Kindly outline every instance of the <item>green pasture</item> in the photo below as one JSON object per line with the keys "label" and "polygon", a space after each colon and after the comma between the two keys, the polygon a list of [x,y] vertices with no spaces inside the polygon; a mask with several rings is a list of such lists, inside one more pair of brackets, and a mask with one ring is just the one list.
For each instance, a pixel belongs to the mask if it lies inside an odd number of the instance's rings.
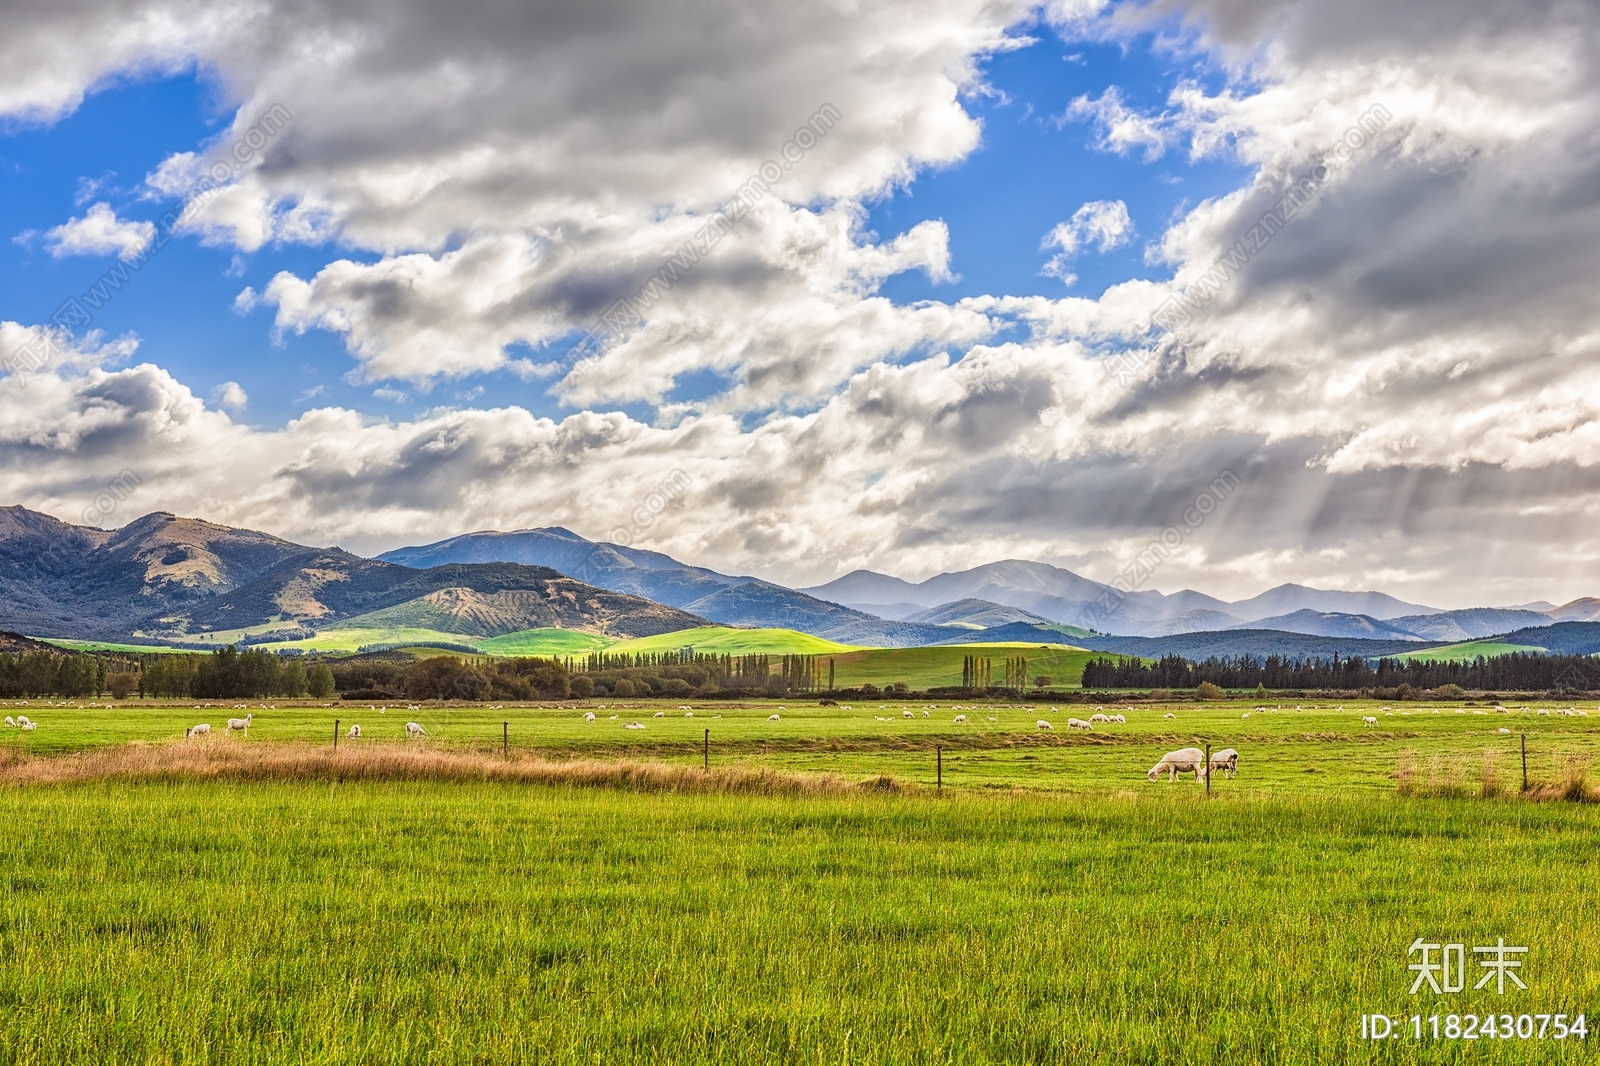
{"label": "green pasture", "polygon": [[856,650],[852,647],[793,630],[777,628],[759,629],[742,629],[718,626],[705,626],[696,628],[618,642],[604,650],[616,654],[672,653],[691,645],[698,654],[738,655],[753,654],[781,655],[786,654],[818,655],[835,654]]}
{"label": "green pasture", "polygon": [[992,661],[991,683],[997,687],[1004,683],[1004,659],[1026,657],[1029,680],[1040,675],[1052,678],[1052,688],[1078,688],[1084,665],[1098,653],[1063,645],[973,643],[898,649],[865,649],[829,656],[835,664],[835,687],[854,688],[866,683],[882,686],[904,680],[912,689],[923,690],[938,687],[957,687],[961,685],[963,660],[969,655]]}
{"label": "green pasture", "polygon": [[[334,723],[363,726],[361,745],[406,744],[404,723],[416,720],[428,732],[427,744],[449,749],[497,751],[506,737],[514,751],[552,758],[645,759],[699,765],[709,729],[711,763],[843,775],[857,780],[885,774],[909,784],[935,784],[937,749],[942,749],[945,787],[956,790],[1024,789],[1096,796],[1196,792],[1195,781],[1148,783],[1144,772],[1167,751],[1188,746],[1233,747],[1242,754],[1236,779],[1215,778],[1212,791],[1251,796],[1390,794],[1402,763],[1476,786],[1487,762],[1500,781],[1520,784],[1521,737],[1526,734],[1531,779],[1557,780],[1572,761],[1600,757],[1600,710],[1592,704],[1511,703],[1507,715],[1458,704],[1347,702],[1241,702],[1106,703],[1103,712],[1124,714],[1127,724],[1101,724],[1086,732],[1068,729],[1068,717],[1089,718],[1096,705],[1000,701],[849,701],[829,708],[810,698],[752,702],[599,698],[591,701],[514,705],[259,700],[200,703],[29,700],[0,703],[4,715],[26,714],[39,728],[0,730],[0,753],[57,754],[131,742],[181,744],[185,728],[206,721],[215,731],[204,745],[243,745],[287,741],[332,742]],[[249,735],[223,735],[226,720],[254,713]],[[1589,718],[1536,713],[1559,708],[1585,708]]]}
{"label": "green pasture", "polygon": [[516,632],[485,639],[468,639],[465,643],[474,644],[485,654],[497,656],[523,656],[556,657],[579,656],[592,651],[602,650],[614,643],[613,639],[584,632],[552,628],[543,628]]}
{"label": "green pasture", "polygon": [[1470,661],[1480,657],[1491,657],[1518,653],[1545,653],[1547,648],[1511,644],[1493,640],[1477,640],[1431,648],[1424,651],[1402,653],[1392,657],[1403,660]]}
{"label": "green pasture", "polygon": [[[1595,1039],[1362,1044],[1361,1015],[1586,1014],[1600,1005],[1600,810],[1582,805],[1400,799],[1369,794],[1277,795],[1224,789],[1208,803],[1191,788],[1143,785],[1128,794],[1090,797],[919,791],[832,798],[652,794],[505,785],[402,783],[157,784],[0,788],[0,1062],[28,1066],[68,1063],[605,1063],[1097,1063],[1588,1062]],[[1409,995],[1408,946],[1416,939],[1525,946],[1524,990]]]}

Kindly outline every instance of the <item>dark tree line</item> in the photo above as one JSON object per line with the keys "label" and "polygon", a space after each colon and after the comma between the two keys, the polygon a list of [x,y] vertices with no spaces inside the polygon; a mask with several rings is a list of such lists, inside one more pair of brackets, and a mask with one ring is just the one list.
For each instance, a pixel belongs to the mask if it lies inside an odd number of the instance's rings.
{"label": "dark tree line", "polygon": [[1302,659],[1276,656],[1212,657],[1198,663],[1172,654],[1152,663],[1126,657],[1093,659],[1083,668],[1083,688],[1158,688],[1191,689],[1206,681],[1227,689],[1365,690],[1398,688],[1407,684],[1412,690],[1437,689],[1449,684],[1480,691],[1600,690],[1600,658],[1521,652],[1466,661],[1405,660],[1382,658],[1370,662],[1359,657]]}

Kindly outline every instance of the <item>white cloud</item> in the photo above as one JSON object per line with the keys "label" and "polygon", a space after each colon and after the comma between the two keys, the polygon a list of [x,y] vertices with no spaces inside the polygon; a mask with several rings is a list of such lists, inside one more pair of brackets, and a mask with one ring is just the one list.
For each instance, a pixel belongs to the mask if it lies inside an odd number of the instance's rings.
{"label": "white cloud", "polygon": [[134,259],[155,236],[155,225],[147,221],[120,220],[108,204],[100,202],[92,205],[82,218],[75,218],[46,232],[47,247],[52,257],[117,255],[124,260]]}
{"label": "white cloud", "polygon": [[[534,377],[558,362],[561,341],[646,283],[819,104],[833,103],[843,117],[714,251],[674,284],[624,340],[559,383],[570,404],[662,403],[660,427],[588,410],[554,422],[518,409],[437,412],[396,425],[322,409],[269,433],[240,428],[153,367],[0,378],[0,488],[38,506],[78,500],[124,446],[149,467],[150,505],[192,511],[186,499],[226,498],[228,519],[319,542],[365,537],[374,548],[474,528],[562,521],[594,535],[622,522],[636,490],[678,467],[697,479],[692,505],[651,531],[659,546],[708,564],[806,581],[864,564],[913,573],[1013,554],[1049,557],[1102,577],[1223,467],[1246,480],[1229,513],[1158,579],[1166,588],[1204,574],[1244,592],[1283,580],[1392,583],[1392,590],[1445,604],[1573,595],[1600,578],[1600,547],[1588,532],[1600,507],[1600,319],[1590,291],[1600,268],[1600,158],[1591,149],[1600,114],[1595,17],[1585,5],[1285,2],[1061,5],[1044,16],[1087,40],[1121,40],[1156,26],[1164,48],[1215,58],[1220,87],[1180,84],[1158,109],[1139,111],[1116,86],[1071,108],[1108,152],[1226,157],[1255,171],[1246,187],[1189,206],[1152,244],[1176,279],[1114,284],[1098,299],[990,296],[896,307],[877,288],[897,270],[950,275],[949,235],[939,222],[879,237],[863,229],[868,197],[971,152],[980,130],[961,104],[985,52],[1001,49],[1028,9],[960,2],[839,9],[801,5],[749,20],[735,4],[683,11],[604,3],[555,13],[530,6],[475,19],[395,0],[378,21],[337,3],[192,5],[169,0],[100,5],[29,8],[0,49],[0,110],[33,116],[57,113],[111,72],[198,63],[218,72],[240,116],[220,146],[276,101],[297,117],[196,220],[205,239],[249,249],[273,241],[340,240],[349,257],[265,287],[277,329],[339,333],[366,381],[432,382],[505,368]],[[1373,104],[1393,115],[1265,244],[1256,225]],[[1247,240],[1256,243],[1173,336],[1143,335],[1155,310]],[[1129,237],[1116,215],[1076,216],[1051,235],[1058,260]],[[166,162],[150,183],[178,191],[212,161],[215,145]],[[687,374],[725,378],[726,392],[691,406],[665,403]],[[1148,368],[1125,388],[1105,371],[1106,354],[1129,348]],[[196,468],[194,455],[227,455],[223,472]]]}
{"label": "white cloud", "polygon": [[231,410],[240,410],[248,404],[248,396],[245,390],[237,382],[229,381],[216,387],[211,394],[211,399],[214,406]]}
{"label": "white cloud", "polygon": [[1122,200],[1110,201],[1102,200],[1085,203],[1075,212],[1070,220],[1056,224],[1041,242],[1041,250],[1057,249],[1058,253],[1049,260],[1041,273],[1059,278],[1068,286],[1076,282],[1076,275],[1070,272],[1070,265],[1084,245],[1093,245],[1103,252],[1127,244],[1134,229],[1126,204]]}

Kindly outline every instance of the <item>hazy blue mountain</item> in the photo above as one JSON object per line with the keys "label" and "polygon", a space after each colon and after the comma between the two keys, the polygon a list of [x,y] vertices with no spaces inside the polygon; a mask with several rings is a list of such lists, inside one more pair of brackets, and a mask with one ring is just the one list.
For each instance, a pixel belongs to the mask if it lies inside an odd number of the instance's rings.
{"label": "hazy blue mountain", "polygon": [[1056,622],[1093,628],[1101,632],[1152,635],[1226,628],[1304,612],[1363,615],[1376,620],[1436,613],[1436,609],[1405,602],[1382,593],[1326,591],[1288,583],[1246,600],[1231,603],[1188,589],[1169,594],[1140,589],[1124,594],[1064,569],[1046,564],[1019,560],[1007,560],[952,573],[940,574],[916,584],[862,569],[830,583],[801,590],[819,598],[868,611],[870,605],[915,603],[930,607],[954,600],[973,598],[1021,609]]}
{"label": "hazy blue mountain", "polygon": [[904,621],[944,626],[965,625],[986,629],[1017,622],[1036,624],[1049,624],[1052,620],[1018,608],[970,598],[939,605],[906,617]]}
{"label": "hazy blue mountain", "polygon": [[1549,624],[1550,616],[1534,610],[1493,608],[1473,608],[1428,615],[1405,616],[1389,619],[1387,624],[1408,631],[1428,640],[1463,641],[1477,639],[1519,628]]}
{"label": "hazy blue mountain", "polygon": [[1230,611],[1247,621],[1287,615],[1303,610],[1364,615],[1377,620],[1387,620],[1402,616],[1441,613],[1440,609],[1409,603],[1379,592],[1354,592],[1319,590],[1292,583],[1278,586],[1254,597],[1227,605]]}
{"label": "hazy blue mountain", "polygon": [[1574,600],[1548,611],[1547,616],[1557,622],[1574,621],[1593,621],[1600,620],[1600,599],[1587,597]]}
{"label": "hazy blue mountain", "polygon": [[1155,658],[1174,654],[1199,661],[1212,656],[1224,657],[1278,655],[1293,658],[1328,658],[1334,655],[1373,658],[1427,649],[1432,643],[1413,640],[1373,640],[1350,637],[1331,637],[1272,630],[1240,630],[1180,634],[1163,637],[1091,637],[1072,641],[1081,646],[1110,653]]}
{"label": "hazy blue mountain", "polygon": [[1228,627],[1234,629],[1272,630],[1332,637],[1353,637],[1378,640],[1419,640],[1424,639],[1413,631],[1396,625],[1383,622],[1365,615],[1300,610],[1291,614],[1263,619]]}

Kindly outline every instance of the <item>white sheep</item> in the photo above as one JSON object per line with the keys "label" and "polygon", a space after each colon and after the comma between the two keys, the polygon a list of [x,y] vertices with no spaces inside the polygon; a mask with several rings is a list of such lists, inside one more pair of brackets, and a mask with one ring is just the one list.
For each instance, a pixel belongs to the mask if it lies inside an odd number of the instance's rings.
{"label": "white sheep", "polygon": [[1363,723],[1370,726],[1375,726],[1379,720],[1374,716],[1363,716]]}
{"label": "white sheep", "polygon": [[966,722],[967,718],[965,714],[959,714],[954,717],[953,722],[956,723],[962,723]]}
{"label": "white sheep", "polygon": [[1230,748],[1225,748],[1212,754],[1209,764],[1208,771],[1222,770],[1230,778],[1236,775],[1238,756],[1237,750]]}
{"label": "white sheep", "polygon": [[1068,722],[1069,728],[1090,731],[1093,729],[1093,723],[1078,719],[1074,717],[1069,717]]}
{"label": "white sheep", "polygon": [[1162,772],[1166,772],[1170,781],[1174,781],[1180,773],[1194,772],[1196,781],[1203,780],[1207,772],[1205,752],[1201,749],[1191,747],[1169,752],[1146,773],[1150,781],[1156,781]]}
{"label": "white sheep", "polygon": [[1244,712],[1241,716],[1242,719],[1247,719],[1251,716],[1249,712]]}
{"label": "white sheep", "polygon": [[685,712],[685,718],[693,718],[695,713],[691,710]]}
{"label": "white sheep", "polygon": [[21,724],[21,729],[30,731],[37,729],[37,723],[33,721],[28,721]]}
{"label": "white sheep", "polygon": [[1096,713],[1090,716],[1089,721],[1092,723],[1106,723],[1110,721],[1109,716],[1103,713]]}
{"label": "white sheep", "polygon": [[16,724],[22,728],[26,729],[31,723],[29,718],[24,715],[18,715]]}
{"label": "white sheep", "polygon": [[1537,709],[1535,712],[1537,716],[1550,716],[1550,711],[1545,709]]}
{"label": "white sheep", "polygon": [[645,728],[641,723],[636,721],[634,722],[625,724],[624,728],[631,730],[641,730]]}
{"label": "white sheep", "polygon": [[1507,727],[1501,727],[1496,731],[1502,734],[1508,734],[1512,731]]}
{"label": "white sheep", "polygon": [[776,713],[769,715],[767,721],[780,721],[780,715]]}
{"label": "white sheep", "polygon": [[209,723],[201,723],[186,729],[186,737],[202,736],[210,734],[211,730]]}
{"label": "white sheep", "polygon": [[358,724],[352,724],[347,733],[347,738],[352,739],[358,739],[362,734],[361,726]]}
{"label": "white sheep", "polygon": [[15,720],[12,716],[6,716],[4,720],[5,727],[14,728],[17,724]]}
{"label": "white sheep", "polygon": [[1108,716],[1109,722],[1117,724],[1126,724],[1127,719],[1124,714],[1120,713]]}
{"label": "white sheep", "polygon": [[227,723],[228,732],[241,731],[248,737],[248,729],[253,719],[253,712],[249,712],[246,717],[242,719],[236,718],[230,718]]}
{"label": "white sheep", "polygon": [[658,711],[652,716],[655,718],[665,718],[665,711]]}
{"label": "white sheep", "polygon": [[903,710],[902,715],[904,719],[910,719],[914,717],[913,711],[908,710]]}
{"label": "white sheep", "polygon": [[592,712],[587,712],[584,716],[584,721],[592,722],[596,720],[596,716],[594,712],[590,711]]}
{"label": "white sheep", "polygon": [[1164,719],[1168,720],[1172,720],[1176,718],[1176,714],[1169,712],[1164,715]]}
{"label": "white sheep", "polygon": [[1048,721],[1042,720],[1036,720],[1036,729],[1041,730],[1053,730],[1053,726]]}
{"label": "white sheep", "polygon": [[426,732],[420,724],[413,721],[408,721],[405,726],[408,737],[427,737]]}

